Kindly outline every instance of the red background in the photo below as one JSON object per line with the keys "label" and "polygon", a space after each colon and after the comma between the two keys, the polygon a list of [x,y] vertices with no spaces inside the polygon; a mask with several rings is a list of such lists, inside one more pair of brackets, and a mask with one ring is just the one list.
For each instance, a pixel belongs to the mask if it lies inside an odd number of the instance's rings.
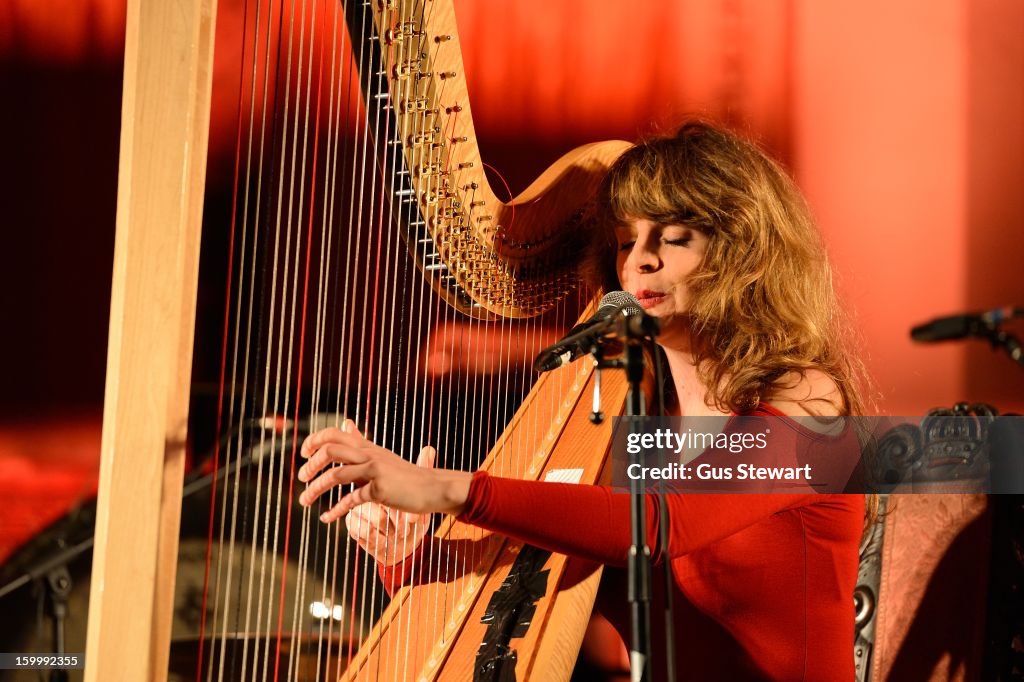
{"label": "red background", "polygon": [[[1024,169],[1024,5],[1016,0],[915,0],[838,3],[809,0],[719,0],[625,3],[455,0],[475,121],[484,157],[519,191],[567,149],[592,141],[670,131],[689,113],[722,120],[760,140],[791,169],[809,199],[833,258],[839,288],[855,316],[882,414],[913,414],[961,400],[990,402],[1004,411],[1024,411],[1024,371],[977,340],[929,347],[910,343],[908,328],[936,316],[1024,302],[1021,268],[1024,210],[1019,188]],[[107,0],[10,0],[0,7],[0,132],[3,136],[3,233],[7,241],[0,290],[5,332],[0,347],[5,363],[0,401],[0,487],[9,498],[0,511],[0,555],[95,487],[115,213],[124,4]],[[237,37],[228,26],[241,12],[238,1],[221,0],[211,145],[210,192],[223,191],[229,176],[237,74]],[[200,299],[199,334],[216,327]]]}

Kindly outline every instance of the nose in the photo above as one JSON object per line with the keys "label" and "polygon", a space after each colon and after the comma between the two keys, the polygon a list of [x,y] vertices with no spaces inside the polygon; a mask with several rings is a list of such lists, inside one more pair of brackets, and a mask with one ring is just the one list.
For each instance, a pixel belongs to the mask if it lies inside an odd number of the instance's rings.
{"label": "nose", "polygon": [[631,250],[627,259],[627,267],[635,270],[639,272],[649,272],[657,270],[661,264],[660,255],[657,249],[652,247],[649,239],[638,239]]}

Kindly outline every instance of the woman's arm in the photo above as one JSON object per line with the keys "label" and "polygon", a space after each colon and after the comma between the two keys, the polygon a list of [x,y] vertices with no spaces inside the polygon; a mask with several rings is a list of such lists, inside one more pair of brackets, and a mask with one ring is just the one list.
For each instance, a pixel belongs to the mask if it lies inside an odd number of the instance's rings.
{"label": "woman's arm", "polygon": [[[505,479],[479,472],[472,474],[419,467],[364,439],[348,421],[341,430],[331,428],[311,435],[303,445],[302,455],[310,460],[300,469],[299,480],[311,482],[298,500],[307,506],[336,485],[354,483],[358,486],[320,517],[325,522],[335,521],[357,505],[375,501],[391,508],[419,514],[436,511],[457,515],[464,521],[547,549],[613,565],[624,565],[631,544],[629,518],[629,496],[606,487]],[[670,495],[667,502],[671,520],[669,556],[679,556],[733,534],[774,513],[822,499],[816,495]],[[647,497],[647,539],[657,561],[662,553],[657,540],[660,521],[656,496],[650,493]],[[341,465],[327,468],[332,462]]]}
{"label": "woman's arm", "polygon": [[[508,479],[477,472],[473,477],[467,504],[459,520],[525,541],[542,548],[611,565],[625,566],[631,544],[629,495],[609,487]],[[823,500],[822,495],[799,495],[774,494],[754,495],[669,494],[667,500],[670,525],[668,555],[674,558],[701,548],[731,535],[775,513]],[[664,554],[658,540],[658,529],[661,522],[657,496],[650,492],[646,497],[646,540],[655,562],[660,561]]]}

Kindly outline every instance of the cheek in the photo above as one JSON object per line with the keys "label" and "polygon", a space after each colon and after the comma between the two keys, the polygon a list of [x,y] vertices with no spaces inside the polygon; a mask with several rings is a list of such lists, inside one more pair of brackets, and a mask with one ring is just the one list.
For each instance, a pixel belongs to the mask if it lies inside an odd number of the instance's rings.
{"label": "cheek", "polygon": [[619,283],[624,286],[626,285],[625,264],[625,259],[620,256],[617,258],[615,272],[616,270],[616,276]]}

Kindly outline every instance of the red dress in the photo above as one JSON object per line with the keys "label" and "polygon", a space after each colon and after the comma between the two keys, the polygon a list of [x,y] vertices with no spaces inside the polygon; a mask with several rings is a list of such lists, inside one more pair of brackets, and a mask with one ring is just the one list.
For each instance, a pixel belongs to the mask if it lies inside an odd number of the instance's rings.
{"label": "red dress", "polygon": [[[658,545],[659,505],[655,495],[647,495],[647,537],[656,567],[667,558],[671,562],[677,674],[679,680],[853,680],[854,609],[853,600],[864,511],[864,495],[782,494],[674,494],[667,497],[670,522],[668,551]],[[607,564],[596,605],[628,644],[631,632],[625,567],[631,543],[629,497],[608,487],[505,479],[476,472],[461,520],[550,550]],[[663,584],[655,567],[651,608],[656,680],[665,676],[656,669],[664,655]],[[794,425],[790,436],[793,449],[806,434]],[[757,414],[776,414],[774,410],[761,408]]]}

